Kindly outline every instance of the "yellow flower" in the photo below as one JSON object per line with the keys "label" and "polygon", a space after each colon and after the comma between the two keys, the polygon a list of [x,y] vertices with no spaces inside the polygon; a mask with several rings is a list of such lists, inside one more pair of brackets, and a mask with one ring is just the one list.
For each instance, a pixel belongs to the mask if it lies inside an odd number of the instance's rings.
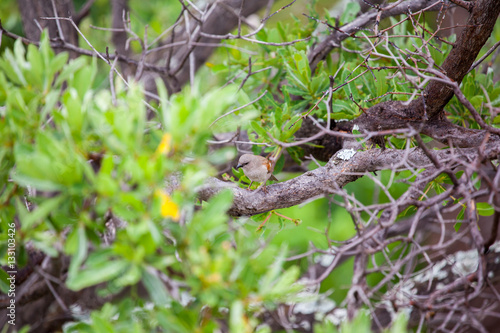
{"label": "yellow flower", "polygon": [[164,133],[162,137],[162,139],[159,145],[158,146],[155,154],[158,155],[163,154],[167,155],[170,151],[171,149],[171,145],[172,137],[170,133]]}
{"label": "yellow flower", "polygon": [[155,195],[160,198],[160,212],[163,217],[168,217],[174,220],[174,221],[178,221],[180,216],[180,211],[178,205],[174,202],[172,201],[170,196],[162,190],[156,190]]}

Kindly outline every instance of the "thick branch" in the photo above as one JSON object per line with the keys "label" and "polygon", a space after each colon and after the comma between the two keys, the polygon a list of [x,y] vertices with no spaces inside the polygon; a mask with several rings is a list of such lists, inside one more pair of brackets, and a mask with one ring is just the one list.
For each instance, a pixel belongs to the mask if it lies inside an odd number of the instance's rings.
{"label": "thick branch", "polygon": [[[472,11],[462,32],[454,44],[450,53],[441,66],[447,76],[453,81],[460,83],[463,79],[492,32],[500,12],[500,6],[498,0],[477,0],[474,4]],[[427,116],[431,119],[437,117],[444,118],[442,112],[444,107],[453,96],[453,88],[443,82],[435,81],[431,81],[424,90]],[[421,97],[413,102],[413,106],[422,109],[422,105]]]}
{"label": "thick branch", "polygon": [[[486,132],[468,129],[453,125],[444,119],[443,108],[453,96],[453,87],[442,80],[432,80],[425,89],[423,96],[416,99],[409,106],[397,101],[383,102],[373,106],[353,122],[365,131],[372,131],[391,130],[405,128],[409,125],[443,143],[459,147],[478,147],[484,139]],[[487,0],[478,0],[475,4],[465,28],[442,66],[445,73],[453,82],[461,82],[474,61],[481,48],[485,44],[491,33],[500,11],[497,1]],[[365,26],[374,19],[376,12],[373,11],[360,16],[353,22],[341,28],[343,32],[339,31],[331,35],[310,53],[310,68],[315,68],[318,62],[324,58],[340,41],[350,36],[356,31],[354,26],[361,27]],[[416,11],[418,6],[429,8],[434,8],[426,1],[412,1],[411,13]],[[382,12],[382,18],[388,15],[394,15],[394,11],[401,10],[403,5],[408,6],[407,1],[389,10]],[[382,141],[378,138],[375,142],[383,145]],[[493,140],[498,141],[498,137],[494,136]]]}
{"label": "thick branch", "polygon": [[[254,0],[250,1],[240,0],[226,0],[216,2],[212,5],[213,7],[206,10],[207,16],[201,18],[201,24],[190,17],[192,25],[196,26],[188,31],[185,26],[182,32],[173,33],[167,40],[167,44],[174,44],[179,41],[186,41],[183,45],[156,54],[149,59],[150,62],[159,62],[167,60],[168,64],[166,64],[167,69],[176,70],[176,73],[171,73],[163,77],[170,92],[177,92],[189,81],[190,71],[195,72],[206,62],[221,40],[202,36],[203,35],[224,35],[228,33],[241,23],[241,19],[250,15],[256,12],[265,6],[270,0]],[[186,61],[190,55],[194,59],[191,61]],[[178,71],[174,68],[182,64]],[[189,68],[194,64],[194,68]]]}
{"label": "thick branch", "polygon": [[[267,186],[266,191],[252,191],[235,187],[234,184],[213,179],[199,191],[199,196],[202,200],[206,200],[224,189],[231,189],[234,194],[233,204],[228,213],[233,216],[250,216],[276,209],[285,208],[300,204],[312,199],[332,193],[349,183],[354,181],[363,175],[363,173],[387,169],[406,169],[408,164],[415,168],[424,168],[432,165],[432,163],[423,151],[417,148],[413,148],[408,150],[376,149],[366,151],[356,152],[352,158],[344,160],[339,157],[353,150],[341,150],[324,166],[282,183]],[[443,164],[453,159],[472,160],[479,154],[476,148],[467,148],[465,149],[451,149],[434,151],[436,156]],[[485,155],[495,159],[500,152],[500,145],[494,143],[487,146]]]}
{"label": "thick branch", "polygon": [[[41,17],[69,17],[73,15],[74,11],[73,1],[63,0],[56,1],[46,0],[42,1],[38,0],[18,0],[19,9],[23,20],[23,27],[27,38],[33,41],[39,41],[41,33],[40,27],[43,28],[48,28],[50,38],[62,40],[73,45],[78,45],[78,36],[77,32],[73,27],[70,22],[51,20],[50,21],[41,19]],[[70,56],[74,57],[78,54],[70,52]],[[54,14],[54,9],[53,4],[58,12]]]}
{"label": "thick branch", "polygon": [[[441,120],[437,119],[426,121],[423,113],[419,113],[415,108],[409,107],[398,101],[390,101],[376,104],[359,117],[353,121],[356,124],[363,130],[375,132],[375,131],[392,130],[411,127],[418,129],[420,132],[444,144],[456,147],[466,148],[467,147],[478,147],[483,141],[488,132],[484,130],[470,129],[455,125],[445,119]],[[500,136],[491,134],[490,141],[500,143]]]}
{"label": "thick branch", "polygon": [[112,35],[112,42],[115,47],[117,52],[122,56],[127,57],[130,55],[130,50],[126,46],[128,36],[124,28],[125,20],[129,9],[127,0],[111,0],[112,14],[112,26],[113,30]]}

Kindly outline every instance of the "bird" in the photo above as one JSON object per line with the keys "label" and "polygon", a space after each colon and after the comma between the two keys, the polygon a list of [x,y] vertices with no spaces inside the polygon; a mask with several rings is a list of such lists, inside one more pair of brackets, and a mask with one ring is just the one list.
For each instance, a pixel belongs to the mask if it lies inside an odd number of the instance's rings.
{"label": "bird", "polygon": [[268,179],[278,181],[272,174],[272,166],[270,161],[266,158],[258,155],[249,154],[245,154],[240,157],[236,169],[242,168],[245,175],[249,178],[251,182],[248,187],[249,189],[254,181],[260,183],[267,182]]}

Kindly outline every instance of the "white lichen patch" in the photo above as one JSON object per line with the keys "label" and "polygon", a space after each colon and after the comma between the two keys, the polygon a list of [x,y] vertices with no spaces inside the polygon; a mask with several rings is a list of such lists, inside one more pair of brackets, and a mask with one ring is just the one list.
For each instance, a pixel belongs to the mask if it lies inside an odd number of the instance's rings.
{"label": "white lichen patch", "polygon": [[498,241],[496,242],[489,247],[489,251],[494,251],[496,253],[500,252],[500,241]]}
{"label": "white lichen patch", "polygon": [[339,151],[338,150],[336,157],[342,160],[346,161],[351,159],[356,153],[357,152],[353,149],[343,149]]}
{"label": "white lichen patch", "polygon": [[311,302],[303,302],[295,304],[294,308],[293,309],[293,313],[306,315],[311,314],[315,311],[315,302],[313,301]]}
{"label": "white lichen patch", "polygon": [[404,283],[402,288],[399,290],[399,294],[403,294],[405,295],[404,299],[407,300],[408,300],[408,296],[417,294],[417,290],[415,287],[415,282],[410,280]]}
{"label": "white lichen patch", "polygon": [[461,251],[457,252],[454,256],[454,263],[452,267],[452,272],[457,275],[464,276],[468,275],[477,271],[478,267],[479,256],[477,250],[472,250],[468,251]]}
{"label": "white lichen patch", "polygon": [[323,255],[319,255],[314,258],[314,262],[319,264],[324,267],[329,267],[335,259],[335,255],[333,254],[321,254]]}
{"label": "white lichen patch", "polygon": [[337,326],[347,319],[347,310],[343,308],[337,308],[325,317],[325,320],[327,320],[331,322],[333,324]]}
{"label": "white lichen patch", "polygon": [[[395,300],[399,307],[402,307],[409,303],[410,300],[414,298],[412,297],[417,294],[417,290],[415,287],[415,282],[412,280],[406,280],[408,281],[401,282],[390,291],[386,295],[388,299],[395,299]],[[392,305],[389,301],[387,301],[386,308],[390,313],[395,314]]]}
{"label": "white lichen patch", "polygon": [[442,280],[448,277],[448,271],[444,268],[450,265],[452,273],[459,276],[465,276],[477,271],[479,258],[477,250],[471,250],[469,251],[460,251],[453,255],[448,256],[447,258],[436,263],[432,267],[421,274],[415,276],[414,281],[418,283],[427,282],[431,280],[435,282]]}
{"label": "white lichen patch", "polygon": [[299,322],[299,326],[305,330],[306,331],[310,331],[311,329],[311,325],[309,321],[305,320],[300,323]]}
{"label": "white lichen patch", "polygon": [[448,275],[447,271],[442,269],[449,263],[447,260],[441,260],[432,266],[432,267],[421,274],[415,276],[414,281],[418,283],[419,282],[426,282],[430,280],[440,280],[445,279]]}
{"label": "white lichen patch", "polygon": [[189,293],[185,291],[182,291],[180,295],[180,299],[179,301],[182,306],[186,306],[193,301],[194,301],[197,299],[194,297]]}
{"label": "white lichen patch", "polygon": [[336,305],[335,301],[332,300],[328,298],[324,298],[319,301],[316,306],[317,310],[317,313],[322,313],[324,314],[329,312],[334,309]]}
{"label": "white lichen patch", "polygon": [[443,283],[437,283],[436,288],[436,290],[439,290],[444,288],[447,286]]}
{"label": "white lichen patch", "polygon": [[306,315],[315,313],[315,316],[319,316],[322,318],[317,318],[317,320],[321,320],[328,312],[335,308],[336,304],[334,301],[328,298],[324,298],[312,301],[302,302],[295,304],[293,311],[293,313],[298,314],[302,314]]}

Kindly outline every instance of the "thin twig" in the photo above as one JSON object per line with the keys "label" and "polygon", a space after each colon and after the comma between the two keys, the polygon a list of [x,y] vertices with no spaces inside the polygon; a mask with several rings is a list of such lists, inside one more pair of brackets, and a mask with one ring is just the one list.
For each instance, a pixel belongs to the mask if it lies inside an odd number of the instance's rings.
{"label": "thin twig", "polygon": [[252,101],[244,105],[230,111],[220,116],[216,119],[210,124],[209,128],[211,127],[218,121],[224,117],[225,117],[246,107],[256,102],[262,98],[267,94],[267,90],[258,97]]}

